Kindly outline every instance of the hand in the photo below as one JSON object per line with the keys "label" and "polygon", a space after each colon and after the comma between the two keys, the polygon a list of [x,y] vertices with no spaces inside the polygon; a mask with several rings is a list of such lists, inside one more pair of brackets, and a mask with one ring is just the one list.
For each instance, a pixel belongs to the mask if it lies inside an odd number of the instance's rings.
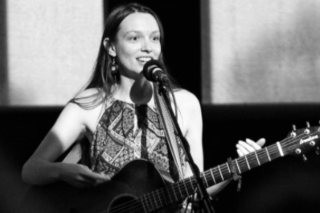
{"label": "hand", "polygon": [[110,180],[110,177],[104,174],[100,174],[92,172],[88,167],[80,164],[62,163],[62,169],[60,173],[60,178],[64,181],[77,188],[83,188],[97,186],[97,185],[107,181]]}
{"label": "hand", "polygon": [[240,140],[236,145],[237,149],[237,152],[240,157],[242,156],[258,150],[265,144],[265,140],[263,137],[256,142],[252,141],[254,140],[246,139],[246,141],[242,141]]}

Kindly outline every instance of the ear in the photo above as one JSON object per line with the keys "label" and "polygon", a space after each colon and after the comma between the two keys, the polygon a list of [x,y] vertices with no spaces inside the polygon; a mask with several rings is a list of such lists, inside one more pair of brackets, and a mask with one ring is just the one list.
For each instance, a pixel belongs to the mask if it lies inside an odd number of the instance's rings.
{"label": "ear", "polygon": [[110,42],[109,38],[105,38],[103,41],[103,44],[105,48],[108,52],[110,56],[115,57],[116,57],[116,49],[113,43],[111,42]]}

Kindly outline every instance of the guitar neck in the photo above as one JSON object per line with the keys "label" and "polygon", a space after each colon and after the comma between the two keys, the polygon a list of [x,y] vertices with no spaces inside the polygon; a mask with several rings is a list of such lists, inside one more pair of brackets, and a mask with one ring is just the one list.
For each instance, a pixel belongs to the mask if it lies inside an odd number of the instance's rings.
{"label": "guitar neck", "polygon": [[[238,174],[241,174],[254,168],[262,165],[268,162],[270,162],[278,158],[295,152],[296,150],[301,152],[300,148],[306,148],[307,144],[313,147],[317,144],[313,141],[319,141],[319,133],[320,129],[318,127],[314,127],[311,134],[309,129],[307,129],[298,136],[294,131],[288,138],[264,148],[235,159],[230,162],[225,163],[201,173],[200,176],[206,188],[222,182],[233,177],[232,169]],[[163,189],[158,190],[154,193],[145,196],[144,198],[150,198],[149,196],[153,197],[152,199],[148,199],[148,205],[152,205],[158,207],[174,203],[183,201],[186,197],[194,194],[197,187],[197,182],[195,177],[190,177],[175,183],[167,186]],[[229,164],[231,164],[233,168],[230,168]]]}
{"label": "guitar neck", "polygon": [[[248,154],[233,160],[232,163],[236,173],[241,174],[254,168],[271,161],[277,158],[285,155],[281,146],[280,143],[277,143],[264,148]],[[201,173],[200,176],[202,180],[207,188],[216,184],[220,183],[224,181],[232,178],[233,174],[229,165],[229,163],[224,163]],[[197,185],[196,179],[194,177],[190,177],[172,185],[167,187],[169,193],[169,199],[179,201],[185,198],[185,197],[194,193]]]}
{"label": "guitar neck", "polygon": [[[259,150],[248,154],[233,160],[232,163],[233,168],[237,174],[241,174],[254,168],[276,159],[280,157],[285,155],[280,143],[277,143]],[[209,187],[216,184],[224,181],[229,179],[233,177],[232,169],[228,163],[224,163],[208,170],[202,173],[201,174],[202,179],[206,186]]]}
{"label": "guitar neck", "polygon": [[[165,189],[161,189],[151,194],[146,195],[142,198],[142,202],[149,208],[154,209],[158,209],[158,207],[166,206],[170,204],[183,201],[186,197],[194,194],[196,190],[197,184],[195,177],[190,177],[173,184],[167,185]],[[232,163],[238,174],[241,174],[245,172],[263,164],[271,161],[279,157],[284,155],[283,151],[281,147],[280,143],[277,143],[265,148],[238,158],[232,161]],[[211,186],[232,178],[232,173],[228,163],[225,163],[201,173],[200,176],[202,180],[207,188]],[[148,200],[148,203],[144,202],[144,200]]]}

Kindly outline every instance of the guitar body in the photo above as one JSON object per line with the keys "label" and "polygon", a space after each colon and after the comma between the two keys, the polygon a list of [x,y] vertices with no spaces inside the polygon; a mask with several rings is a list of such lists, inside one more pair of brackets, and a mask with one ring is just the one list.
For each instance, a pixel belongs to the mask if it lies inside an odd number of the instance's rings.
{"label": "guitar body", "polygon": [[[158,171],[154,168],[153,164],[144,160],[133,160],[124,167],[109,181],[94,188],[82,189],[75,188],[66,183],[61,182],[48,185],[48,186],[33,187],[28,191],[22,204],[19,209],[19,213],[98,213],[102,212],[106,213],[119,212],[144,212],[143,204],[137,200],[137,197],[156,190],[157,189],[165,187],[165,182]],[[124,204],[130,200],[130,206]]]}

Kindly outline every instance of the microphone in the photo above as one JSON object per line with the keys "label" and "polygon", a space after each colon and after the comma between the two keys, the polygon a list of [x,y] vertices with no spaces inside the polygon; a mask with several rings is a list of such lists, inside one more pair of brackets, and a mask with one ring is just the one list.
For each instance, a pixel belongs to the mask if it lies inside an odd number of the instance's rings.
{"label": "microphone", "polygon": [[142,71],[147,80],[154,82],[164,83],[168,83],[168,78],[166,74],[163,70],[163,66],[159,61],[155,60],[152,59],[145,64]]}

